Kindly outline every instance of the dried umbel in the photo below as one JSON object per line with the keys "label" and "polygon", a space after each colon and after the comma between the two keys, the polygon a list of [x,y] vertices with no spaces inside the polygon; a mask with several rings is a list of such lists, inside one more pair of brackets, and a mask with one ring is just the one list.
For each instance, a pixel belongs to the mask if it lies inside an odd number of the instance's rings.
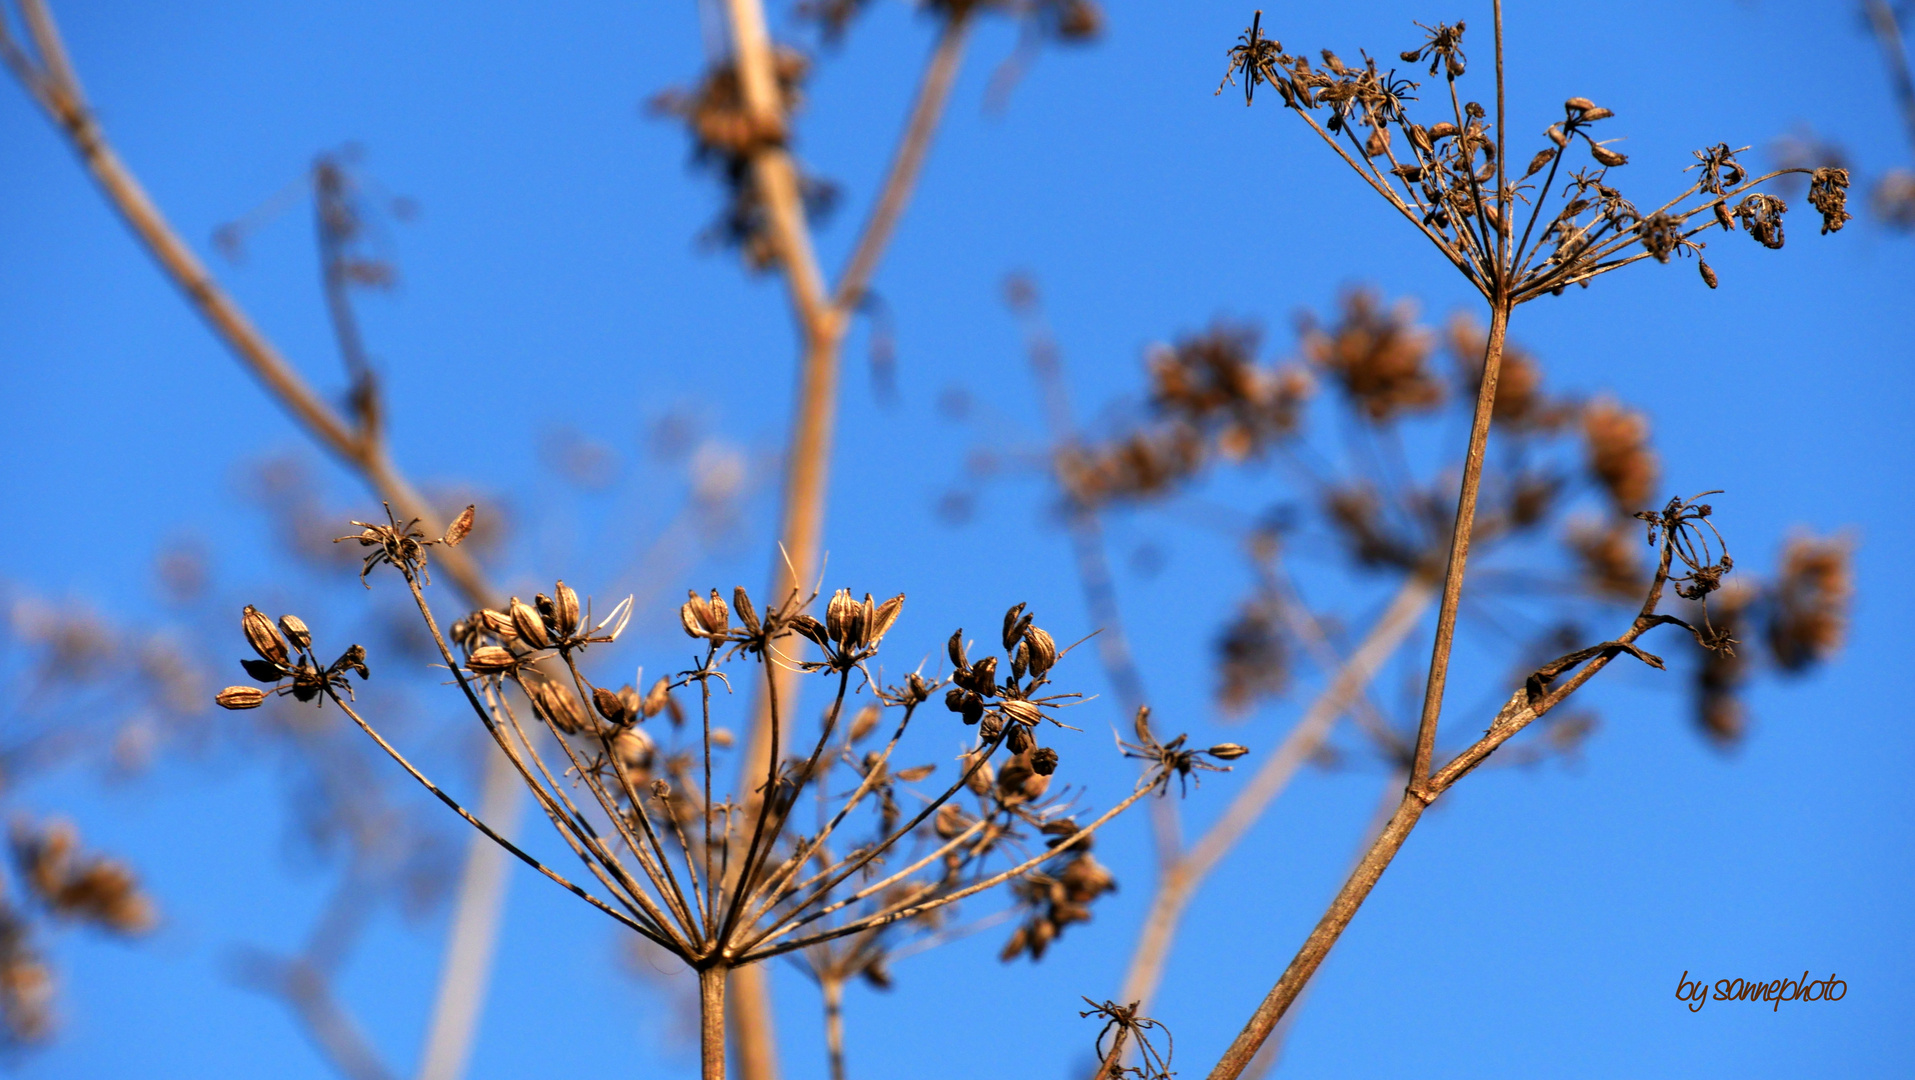
{"label": "dried umbel", "polygon": [[[1084,1002],[1092,1008],[1079,1013],[1080,1018],[1095,1016],[1106,1021],[1093,1045],[1100,1065],[1092,1080],[1170,1080],[1175,1074],[1171,1071],[1172,1045],[1169,1032],[1162,1024],[1140,1013],[1141,1002],[1135,1001],[1126,1006],[1107,1000],[1100,1004],[1085,996]],[[1124,1063],[1133,1052],[1137,1065],[1128,1066]],[[1165,1043],[1161,1051],[1153,1042],[1159,1035]]]}
{"label": "dried umbel", "polygon": [[282,616],[280,623],[293,643],[293,650],[289,652],[286,639],[264,614],[249,604],[242,611],[242,633],[259,658],[240,660],[243,667],[255,681],[272,686],[270,692],[247,686],[229,686],[215,695],[215,704],[232,711],[256,708],[270,695],[292,695],[297,701],[323,704],[324,696],[336,690],[352,695],[347,673],[357,674],[362,680],[369,677],[364,649],[355,643],[331,663],[323,666],[314,653],[311,634],[303,621],[292,615]]}
{"label": "dried umbel", "polygon": [[1583,409],[1583,429],[1588,448],[1589,470],[1619,513],[1629,514],[1649,500],[1659,475],[1659,464],[1656,454],[1649,446],[1649,430],[1646,416],[1603,397]]}
{"label": "dried umbel", "polygon": [[70,823],[56,821],[40,827],[21,820],[13,825],[11,836],[12,855],[18,873],[37,901],[58,918],[90,923],[119,934],[136,935],[152,930],[158,921],[154,905],[140,889],[136,877],[126,865],[109,858],[81,855],[78,833]]}
{"label": "dried umbel", "polygon": [[[1399,53],[1408,62],[1430,61],[1428,75],[1443,77],[1445,92],[1428,96],[1438,109],[1446,98],[1452,109],[1432,122],[1412,118],[1420,84],[1383,70],[1366,53],[1362,67],[1349,65],[1325,49],[1322,69],[1262,35],[1260,11],[1229,52],[1224,86],[1240,78],[1249,104],[1258,85],[1272,85],[1292,110],[1494,303],[1511,306],[1579,284],[1644,258],[1667,262],[1672,255],[1701,250],[1699,234],[1712,227],[1734,229],[1727,205],[1764,246],[1781,247],[1783,203],[1753,188],[1786,173],[1813,173],[1812,192],[1826,232],[1841,228],[1847,174],[1839,169],[1791,168],[1752,178],[1725,142],[1697,152],[1697,182],[1649,214],[1640,213],[1614,185],[1610,175],[1629,160],[1594,131],[1616,114],[1585,97],[1570,97],[1515,182],[1504,150],[1508,120],[1466,100],[1457,84],[1463,73],[1463,23],[1426,28],[1424,45]],[[1587,153],[1593,169],[1573,166],[1560,190],[1556,185],[1573,150]]]}
{"label": "dried umbel", "polygon": [[1199,773],[1203,771],[1228,772],[1231,767],[1211,762],[1233,760],[1247,753],[1247,749],[1237,744],[1225,743],[1206,748],[1185,748],[1186,736],[1180,735],[1166,743],[1159,743],[1149,728],[1149,707],[1138,709],[1133,725],[1137,743],[1116,740],[1125,756],[1150,762],[1146,770],[1154,776],[1156,788],[1160,795],[1167,793],[1169,781],[1174,774],[1181,786],[1187,780],[1200,781]]}
{"label": "dried umbel", "polygon": [[1802,536],[1791,538],[1784,549],[1782,566],[1772,589],[1765,635],[1776,663],[1786,671],[1799,671],[1828,658],[1841,647],[1853,592],[1850,545],[1844,538],[1822,539]]}

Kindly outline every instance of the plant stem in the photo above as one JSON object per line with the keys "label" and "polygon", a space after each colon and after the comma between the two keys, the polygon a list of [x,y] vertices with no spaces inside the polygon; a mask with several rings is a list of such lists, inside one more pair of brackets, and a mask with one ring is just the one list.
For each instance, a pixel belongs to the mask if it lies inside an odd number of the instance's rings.
{"label": "plant stem", "polygon": [[1237,1080],[1320,965],[1414,827],[1427,803],[1413,790],[1406,790],[1394,814],[1281,976],[1212,1071],[1209,1080]]}
{"label": "plant stem", "polygon": [[722,963],[699,970],[701,1080],[724,1080],[726,1073],[726,984],[729,968]]}
{"label": "plant stem", "polygon": [[1510,306],[1500,282],[1491,305],[1491,320],[1450,547],[1431,662],[1423,702],[1409,786],[1412,791],[1423,791],[1428,777],[1454,637],[1457,614],[1471,539],[1485,453],[1505,345]]}
{"label": "plant stem", "polygon": [[842,1009],[843,981],[834,976],[820,980],[825,1012],[825,1032],[831,1080],[845,1080],[845,1064],[843,1040],[843,1014]]}

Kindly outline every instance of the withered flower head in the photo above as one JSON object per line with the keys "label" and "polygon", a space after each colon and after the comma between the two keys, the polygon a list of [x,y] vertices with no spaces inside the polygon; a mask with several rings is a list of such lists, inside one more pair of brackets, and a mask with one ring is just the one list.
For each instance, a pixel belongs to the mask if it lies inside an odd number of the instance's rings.
{"label": "withered flower head", "polygon": [[1649,427],[1646,417],[1608,398],[1600,398],[1583,410],[1583,426],[1588,448],[1588,468],[1619,513],[1630,514],[1650,499],[1659,474],[1658,458],[1649,445]]}
{"label": "withered flower head", "polygon": [[152,930],[158,918],[152,902],[141,892],[136,877],[125,864],[100,856],[85,857],[80,854],[78,833],[70,823],[58,820],[40,829],[22,820],[12,827],[13,856],[20,875],[37,900],[57,917],[88,922],[120,934],[135,935]]}
{"label": "withered flower head", "polygon": [[1344,294],[1341,321],[1327,329],[1319,327],[1307,312],[1301,317],[1302,351],[1311,365],[1333,376],[1350,399],[1371,420],[1382,424],[1405,412],[1427,411],[1440,403],[1444,391],[1441,382],[1426,365],[1432,348],[1431,334],[1414,322],[1414,306],[1403,301],[1386,310],[1375,293],[1359,289]]}
{"label": "withered flower head", "polygon": [[1784,215],[1787,209],[1784,200],[1766,193],[1758,192],[1749,195],[1738,204],[1734,211],[1734,215],[1757,241],[1767,248],[1778,249],[1784,246]]}
{"label": "withered flower head", "polygon": [[1853,593],[1851,543],[1844,538],[1822,538],[1799,536],[1789,539],[1783,554],[1783,564],[1774,586],[1766,634],[1772,655],[1783,671],[1798,672],[1829,658],[1841,648]]}
{"label": "withered flower head", "polygon": [[1847,192],[1850,183],[1848,171],[1843,168],[1824,167],[1816,169],[1812,175],[1808,196],[1809,203],[1822,215],[1823,222],[1822,234],[1840,230],[1845,222],[1853,217],[1845,209]]}

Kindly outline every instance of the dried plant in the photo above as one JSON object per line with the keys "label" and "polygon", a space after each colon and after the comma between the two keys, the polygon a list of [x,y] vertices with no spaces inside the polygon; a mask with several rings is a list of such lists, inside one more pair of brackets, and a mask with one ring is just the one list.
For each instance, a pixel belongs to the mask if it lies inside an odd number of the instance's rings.
{"label": "dried plant", "polygon": [[[943,908],[999,885],[1015,883],[1026,900],[1050,897],[1049,912],[1015,932],[1012,949],[1037,952],[1108,885],[1086,853],[1091,834],[1171,778],[1247,752],[1233,745],[1183,751],[1181,737],[1159,746],[1138,718],[1142,746],[1125,749],[1151,762],[1128,798],[1081,826],[1048,792],[1060,755],[1037,738],[1078,695],[1049,689],[1060,649],[1020,603],[1005,613],[1003,678],[995,654],[972,661],[961,629],[950,637],[947,709],[977,731],[954,780],[907,818],[897,796],[935,766],[891,770],[891,759],[919,708],[944,684],[914,673],[887,687],[870,667],[905,604],[902,594],[880,604],[842,589],[831,596],[822,622],[804,612],[813,598],[791,593],[761,614],[741,586],[731,597],[691,595],[679,612],[684,632],[704,646],[697,667],[659,681],[647,692],[591,684],[578,663],[590,648],[615,642],[631,616],[629,598],[600,619],[561,581],[548,596],[475,612],[443,631],[426,598],[428,549],[456,546],[473,524],[470,507],[440,538],[428,538],[413,521],[357,522],[367,570],[384,563],[399,572],[466,701],[599,889],[573,883],[467,811],[409,762],[354,707],[350,675],[367,678],[364,649],[356,645],[324,664],[304,621],[286,614],[276,624],[249,605],[240,628],[257,657],[242,662],[259,686],[229,686],[215,698],[227,710],[255,709],[271,694],[338,706],[417,781],[504,849],[699,973],[703,1076],[725,1075],[725,985],[731,969],[860,936],[862,971],[882,970],[884,934],[934,933]],[[761,668],[775,734],[782,721],[774,667],[790,666],[835,682],[835,693],[809,755],[771,760],[752,800],[714,796],[714,757],[729,741],[712,723],[713,686],[731,689],[727,665],[742,661]],[[693,746],[661,744],[640,725],[671,706],[674,690],[697,692],[700,718]],[[848,696],[865,688],[898,719],[883,750],[855,751],[881,725],[882,713],[839,730]],[[517,690],[563,757],[555,774],[507,688]],[[827,789],[840,765],[858,774],[857,787],[833,808]],[[803,833],[793,819],[801,803],[816,800],[816,827]],[[793,659],[788,645],[800,637],[822,651],[819,661]],[[885,875],[881,868],[910,842],[910,865]],[[1028,828],[1049,841],[1033,854],[1021,842]]]}

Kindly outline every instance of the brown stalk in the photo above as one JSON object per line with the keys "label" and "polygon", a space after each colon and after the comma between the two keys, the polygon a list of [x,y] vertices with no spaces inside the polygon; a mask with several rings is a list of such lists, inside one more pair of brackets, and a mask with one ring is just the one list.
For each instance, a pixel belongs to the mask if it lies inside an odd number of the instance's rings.
{"label": "brown stalk", "polygon": [[[954,17],[943,28],[883,187],[834,295],[820,269],[807,227],[796,168],[782,138],[789,128],[778,98],[769,36],[761,0],[726,0],[733,50],[745,106],[758,130],[769,135],[753,153],[752,172],[760,197],[769,209],[775,248],[797,322],[803,358],[786,461],[780,560],[774,566],[773,599],[801,592],[819,567],[842,341],[852,312],[862,301],[871,277],[905,207],[953,85],[965,42],[965,17]],[[729,997],[740,1072],[745,1080],[775,1080],[778,1074],[767,973],[761,966],[738,970]],[[740,760],[742,790],[756,789],[749,781],[778,757],[767,697],[760,697]],[[775,666],[770,692],[796,704],[796,671]]]}
{"label": "brown stalk", "polygon": [[[20,7],[41,62],[37,68],[10,40],[3,41],[6,63],[80,157],[107,200],[214,332],[310,437],[358,475],[381,498],[407,517],[418,517],[435,529],[444,522],[393,463],[376,430],[358,430],[323,400],[219,284],[174,229],[112,147],[86,103],[83,89],[68,59],[58,28],[43,0],[20,0]],[[459,884],[420,1080],[450,1080],[461,1072],[471,1046],[502,913],[506,883],[504,851],[482,836],[470,841]],[[510,830],[524,804],[508,762],[488,755],[480,792],[486,818]],[[468,551],[442,547],[438,562],[473,607],[496,606],[500,597]]]}
{"label": "brown stalk", "polygon": [[1915,76],[1911,76],[1911,70],[1904,40],[1893,7],[1885,0],[1864,0],[1864,8],[1872,30],[1884,54],[1896,98],[1901,110],[1911,143],[1915,146]]}

